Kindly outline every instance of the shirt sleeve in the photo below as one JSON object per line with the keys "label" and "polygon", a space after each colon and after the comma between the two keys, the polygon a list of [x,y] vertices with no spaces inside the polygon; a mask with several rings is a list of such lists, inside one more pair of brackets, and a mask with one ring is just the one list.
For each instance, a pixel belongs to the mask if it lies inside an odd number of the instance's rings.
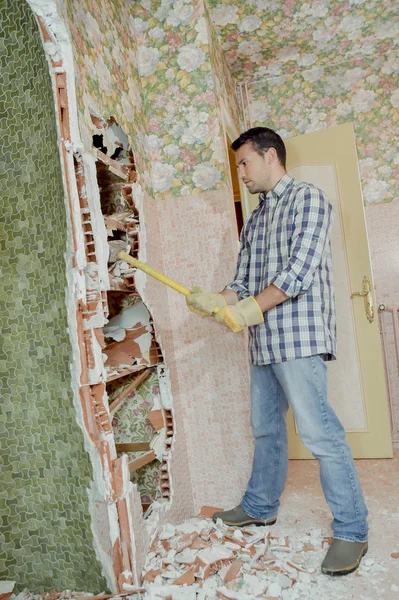
{"label": "shirt sleeve", "polygon": [[252,294],[248,291],[249,261],[249,255],[248,232],[251,218],[247,220],[241,232],[240,239],[241,244],[237,262],[236,272],[233,281],[224,288],[229,289],[235,292],[240,300],[248,297]]}
{"label": "shirt sleeve", "polygon": [[298,203],[291,243],[290,257],[287,266],[277,274],[271,282],[289,297],[293,297],[303,294],[312,284],[316,270],[322,261],[323,254],[330,241],[333,216],[333,209],[321,190],[312,186],[303,189],[303,196]]}

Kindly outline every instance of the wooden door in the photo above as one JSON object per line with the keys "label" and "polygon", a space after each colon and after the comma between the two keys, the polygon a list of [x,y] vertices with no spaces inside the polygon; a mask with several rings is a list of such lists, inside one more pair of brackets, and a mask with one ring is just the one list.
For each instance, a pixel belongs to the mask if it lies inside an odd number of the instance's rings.
{"label": "wooden door", "polygon": [[[335,209],[335,219],[332,238],[332,248],[336,301],[338,340],[338,359],[328,364],[328,385],[329,399],[345,428],[348,441],[356,458],[392,457],[392,441],[385,375],[376,307],[374,301],[371,266],[353,126],[349,123],[287,140],[287,169],[294,178],[312,183],[324,190]],[[290,458],[312,458],[310,454],[300,441],[291,412],[289,416],[289,444]],[[366,296],[350,296],[354,293],[366,291],[370,281],[370,293]]]}

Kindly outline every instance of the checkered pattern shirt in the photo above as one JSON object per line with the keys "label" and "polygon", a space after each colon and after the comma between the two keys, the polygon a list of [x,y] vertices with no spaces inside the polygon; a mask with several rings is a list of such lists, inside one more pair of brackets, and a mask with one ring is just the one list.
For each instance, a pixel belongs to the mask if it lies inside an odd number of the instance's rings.
{"label": "checkered pattern shirt", "polygon": [[310,184],[296,181],[287,173],[276,185],[271,192],[259,196],[259,204],[246,221],[241,234],[241,245],[235,278],[226,288],[236,292],[240,300],[258,294],[272,283],[287,295],[289,299],[264,313],[264,323],[249,327],[249,347],[251,364],[264,365],[320,354],[327,360],[334,359],[336,354],[336,328],[330,239],[332,224],[333,208],[321,190]]}

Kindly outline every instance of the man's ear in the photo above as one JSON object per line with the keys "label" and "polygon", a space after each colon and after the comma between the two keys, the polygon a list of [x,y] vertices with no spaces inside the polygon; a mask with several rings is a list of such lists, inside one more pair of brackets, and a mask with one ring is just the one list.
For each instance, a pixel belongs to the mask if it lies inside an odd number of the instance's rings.
{"label": "man's ear", "polygon": [[270,147],[268,150],[267,154],[268,156],[268,160],[269,164],[270,164],[276,160],[278,160],[277,152],[275,148],[274,147]]}

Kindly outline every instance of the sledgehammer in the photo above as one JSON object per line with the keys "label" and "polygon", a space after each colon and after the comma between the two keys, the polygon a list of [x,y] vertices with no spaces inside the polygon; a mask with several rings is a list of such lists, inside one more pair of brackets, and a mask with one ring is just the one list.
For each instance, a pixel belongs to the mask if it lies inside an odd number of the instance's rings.
{"label": "sledgehammer", "polygon": [[174,289],[180,293],[186,296],[190,294],[190,290],[183,286],[156,270],[144,263],[134,258],[123,251],[118,254],[118,257],[133,266],[137,268],[168,286]]}
{"label": "sledgehammer", "polygon": [[[186,296],[192,292],[189,289],[185,287],[173,280],[156,270],[144,263],[134,258],[123,251],[118,254],[118,256],[120,259],[137,268],[154,278],[182,294]],[[214,316],[220,309],[216,307],[213,312]]]}

